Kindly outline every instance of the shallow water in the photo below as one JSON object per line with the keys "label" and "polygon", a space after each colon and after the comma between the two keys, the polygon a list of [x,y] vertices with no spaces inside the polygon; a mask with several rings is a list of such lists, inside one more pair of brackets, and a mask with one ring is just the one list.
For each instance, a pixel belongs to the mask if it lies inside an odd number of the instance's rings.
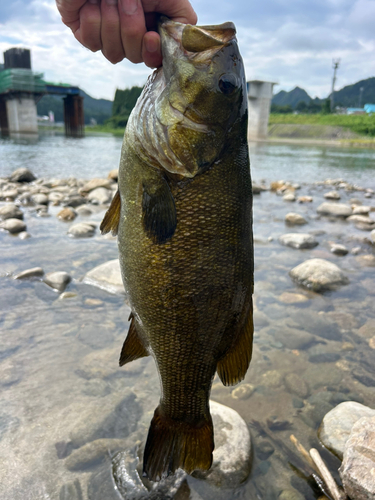
{"label": "shallow water", "polygon": [[[251,478],[234,492],[206,489],[194,479],[190,484],[205,499],[276,499],[283,490],[294,488],[309,500],[319,496],[293,471],[288,462],[298,465],[288,451],[294,449],[288,437],[293,433],[305,447],[319,447],[317,428],[324,414],[341,401],[353,399],[375,408],[375,351],[369,347],[369,340],[358,333],[359,328],[375,317],[375,268],[368,255],[375,256],[374,246],[364,240],[368,233],[357,229],[349,222],[317,217],[315,210],[331,187],[312,185],[314,181],[339,177],[361,186],[375,188],[375,151],[262,144],[254,144],[251,149],[253,178],[257,181],[282,179],[302,183],[298,195],[310,194],[315,200],[310,204],[287,203],[274,193],[264,192],[254,198],[255,272],[255,338],[253,359],[244,383],[254,385],[254,392],[246,399],[236,399],[235,388],[224,388],[218,380],[213,381],[212,399],[236,409],[249,425],[254,445],[254,463]],[[110,476],[110,451],[103,461],[93,461],[84,468],[68,466],[71,452],[99,439],[129,438],[128,446],[136,438],[146,438],[146,427],[158,399],[159,384],[153,361],[147,357],[119,370],[117,360],[128,326],[129,309],[123,298],[82,283],[81,279],[88,270],[117,256],[116,240],[95,234],[94,238],[75,240],[66,236],[70,224],[56,219],[60,207],[49,207],[50,218],[38,217],[25,207],[25,220],[32,237],[24,241],[0,231],[1,258],[0,277],[0,496],[1,500],[64,499],[67,486],[78,479],[84,499],[107,500],[117,498]],[[51,136],[31,145],[0,141],[0,177],[8,175],[18,166],[27,166],[39,176],[60,178],[104,176],[117,165],[121,140],[103,137],[87,138],[80,141]],[[316,294],[298,287],[289,277],[290,269],[311,257],[324,258],[338,264],[350,279],[350,284],[327,294]],[[46,271],[66,271],[74,278],[67,290],[76,293],[75,297],[59,300],[59,294],[40,281],[16,281],[11,278],[16,272],[39,265]],[[278,244],[278,238],[282,233],[318,231],[319,246],[311,250],[295,250]],[[360,254],[338,257],[329,252],[329,241],[344,243],[349,250],[361,246]],[[292,210],[308,218],[308,225],[292,228],[285,227],[284,215]],[[367,199],[362,191],[348,192],[341,188],[342,202],[358,197],[364,204],[375,206],[375,198]],[[284,379],[290,372],[298,376],[294,393]],[[99,224],[104,212],[100,209],[86,219]],[[338,461],[323,450],[324,455],[333,469],[338,466]],[[290,297],[284,293],[298,294],[300,302],[287,303]],[[252,426],[254,420],[260,422],[264,430]],[[309,333],[310,342],[302,342]]]}

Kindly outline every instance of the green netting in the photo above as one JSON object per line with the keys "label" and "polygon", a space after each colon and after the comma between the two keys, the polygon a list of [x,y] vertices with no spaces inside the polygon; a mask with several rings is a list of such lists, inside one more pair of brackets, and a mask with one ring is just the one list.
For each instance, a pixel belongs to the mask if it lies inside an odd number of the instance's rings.
{"label": "green netting", "polygon": [[26,69],[7,69],[0,72],[0,93],[15,91],[38,92],[45,92],[45,83],[42,79],[43,75],[42,73],[35,73],[30,70]]}

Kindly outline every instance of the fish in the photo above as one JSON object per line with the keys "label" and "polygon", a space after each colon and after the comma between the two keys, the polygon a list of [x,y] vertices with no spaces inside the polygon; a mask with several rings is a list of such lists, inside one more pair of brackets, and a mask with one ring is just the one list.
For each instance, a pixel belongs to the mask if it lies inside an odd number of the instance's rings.
{"label": "fish", "polygon": [[209,407],[211,386],[216,372],[225,386],[233,385],[244,379],[251,359],[253,331],[253,271],[252,194],[247,136],[247,97],[244,65],[239,51],[234,24],[230,22],[212,26],[197,26],[176,22],[161,16],[158,27],[161,39],[163,62],[150,76],[132,112],[126,127],[121,154],[117,191],[101,225],[101,232],[117,234],[121,272],[131,309],[129,329],[120,355],[120,366],[145,356],[153,355],[161,380],[161,397],[151,422],[144,450],[143,475],[153,481],[159,481],[181,468],[189,474],[211,469],[214,446],[214,432]]}

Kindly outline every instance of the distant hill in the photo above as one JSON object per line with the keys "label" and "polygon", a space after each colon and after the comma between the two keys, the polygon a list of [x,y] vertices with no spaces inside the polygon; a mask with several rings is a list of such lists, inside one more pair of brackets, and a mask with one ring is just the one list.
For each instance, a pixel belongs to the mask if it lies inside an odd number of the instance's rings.
{"label": "distant hill", "polygon": [[273,95],[272,104],[275,104],[279,106],[285,106],[289,105],[294,109],[301,100],[307,104],[311,101],[311,97],[307,93],[305,90],[297,86],[292,90],[288,92],[282,90],[274,96]]}
{"label": "distant hill", "polygon": [[[81,89],[81,94],[84,98],[84,110],[85,124],[89,124],[91,119],[94,118],[98,124],[102,124],[107,119],[111,117],[112,113],[112,101],[104,99],[97,99],[93,98],[82,90]],[[63,97],[52,95],[46,95],[37,103],[37,112],[39,116],[47,115],[49,111],[53,111],[55,115],[55,122],[64,122],[63,107]]]}
{"label": "distant hill", "polygon": [[[361,107],[366,103],[375,103],[375,77],[372,77],[365,80],[362,80],[354,84],[346,86],[340,90],[335,91],[334,99],[335,105],[339,105],[345,107],[357,107],[360,103]],[[301,100],[307,104],[309,104],[311,100],[314,104],[322,105],[326,99],[330,97],[323,99],[316,98],[312,99],[305,90],[297,87],[289,92],[281,91],[273,96],[272,103],[281,106],[291,106],[294,110]],[[363,89],[361,104],[359,101],[361,86]]]}

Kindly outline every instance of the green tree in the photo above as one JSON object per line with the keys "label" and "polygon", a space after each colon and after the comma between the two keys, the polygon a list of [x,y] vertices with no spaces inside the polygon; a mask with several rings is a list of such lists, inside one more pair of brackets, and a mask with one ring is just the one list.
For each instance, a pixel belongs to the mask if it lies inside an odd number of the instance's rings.
{"label": "green tree", "polygon": [[114,127],[126,127],[130,114],[136,103],[138,98],[142,92],[143,88],[135,86],[133,88],[127,89],[122,90],[116,89],[115,97],[113,102],[112,111],[112,116],[106,123]]}

